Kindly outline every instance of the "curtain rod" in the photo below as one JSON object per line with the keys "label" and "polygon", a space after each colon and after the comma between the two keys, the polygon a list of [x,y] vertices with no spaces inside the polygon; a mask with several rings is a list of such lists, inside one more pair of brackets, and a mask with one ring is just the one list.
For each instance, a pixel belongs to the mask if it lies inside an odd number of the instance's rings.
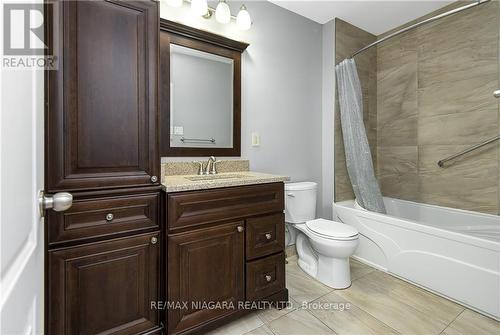
{"label": "curtain rod", "polygon": [[399,35],[412,29],[422,25],[439,19],[448,16],[479,5],[490,1],[492,0],[477,0],[477,1],[461,7],[443,13],[424,20],[411,25],[386,36],[360,49],[351,55],[349,58],[352,58],[358,54],[370,48],[395,36]]}

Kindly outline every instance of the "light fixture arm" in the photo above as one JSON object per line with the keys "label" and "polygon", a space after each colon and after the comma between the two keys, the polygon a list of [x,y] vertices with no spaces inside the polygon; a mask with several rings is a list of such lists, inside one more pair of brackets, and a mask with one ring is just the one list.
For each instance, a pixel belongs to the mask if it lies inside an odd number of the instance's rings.
{"label": "light fixture arm", "polygon": [[[210,6],[208,6],[208,9],[206,14],[202,16],[202,17],[206,19],[210,19],[213,15],[215,13],[216,9]],[[231,14],[230,16],[232,20],[236,20],[236,16],[235,16]],[[182,0],[185,2],[189,4],[191,4],[191,0]]]}

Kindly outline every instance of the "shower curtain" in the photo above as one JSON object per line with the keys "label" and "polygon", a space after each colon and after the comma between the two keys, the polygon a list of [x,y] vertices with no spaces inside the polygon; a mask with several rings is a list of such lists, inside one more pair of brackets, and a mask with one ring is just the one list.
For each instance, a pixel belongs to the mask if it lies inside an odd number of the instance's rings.
{"label": "shower curtain", "polygon": [[336,66],[336,69],[341,122],[348,174],[351,181],[352,187],[359,205],[368,210],[382,213],[386,213],[381,192],[375,176],[370,149],[363,121],[363,103],[360,83],[354,59],[346,59]]}

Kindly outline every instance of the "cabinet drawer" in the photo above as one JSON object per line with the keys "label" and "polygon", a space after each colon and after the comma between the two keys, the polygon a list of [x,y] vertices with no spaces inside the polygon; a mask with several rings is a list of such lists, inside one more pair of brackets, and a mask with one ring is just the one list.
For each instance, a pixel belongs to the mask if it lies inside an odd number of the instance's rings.
{"label": "cabinet drawer", "polygon": [[273,294],[285,288],[285,257],[284,252],[276,255],[271,256],[258,260],[247,263],[246,268],[247,277],[246,286],[246,299],[250,301],[263,298]]}
{"label": "cabinet drawer", "polygon": [[198,191],[171,193],[168,196],[168,226],[170,231],[178,230],[189,227],[202,225],[219,221],[228,221],[245,217],[283,211],[284,207],[284,183],[273,183],[266,184],[224,188]]}
{"label": "cabinet drawer", "polygon": [[67,211],[58,213],[53,211],[48,211],[49,244],[55,244],[62,242],[105,236],[110,236],[114,234],[129,232],[138,232],[146,230],[150,230],[158,227],[159,203],[159,193],[128,196],[102,197],[96,198],[75,200],[71,208]]}
{"label": "cabinet drawer", "polygon": [[246,259],[253,259],[279,252],[284,250],[285,239],[284,226],[284,213],[278,213],[278,214],[248,219],[246,221],[247,225],[246,242]]}

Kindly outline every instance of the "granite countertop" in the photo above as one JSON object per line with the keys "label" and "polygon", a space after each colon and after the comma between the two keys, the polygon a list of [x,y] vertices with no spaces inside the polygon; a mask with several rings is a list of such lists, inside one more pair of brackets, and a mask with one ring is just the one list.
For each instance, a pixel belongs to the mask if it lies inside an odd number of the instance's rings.
{"label": "granite countertop", "polygon": [[248,171],[240,171],[238,172],[233,172],[221,173],[214,175],[168,175],[163,177],[162,182],[163,190],[169,193],[174,192],[188,191],[226,187],[247,185],[269,183],[289,181],[290,177],[283,176],[260,173]]}

